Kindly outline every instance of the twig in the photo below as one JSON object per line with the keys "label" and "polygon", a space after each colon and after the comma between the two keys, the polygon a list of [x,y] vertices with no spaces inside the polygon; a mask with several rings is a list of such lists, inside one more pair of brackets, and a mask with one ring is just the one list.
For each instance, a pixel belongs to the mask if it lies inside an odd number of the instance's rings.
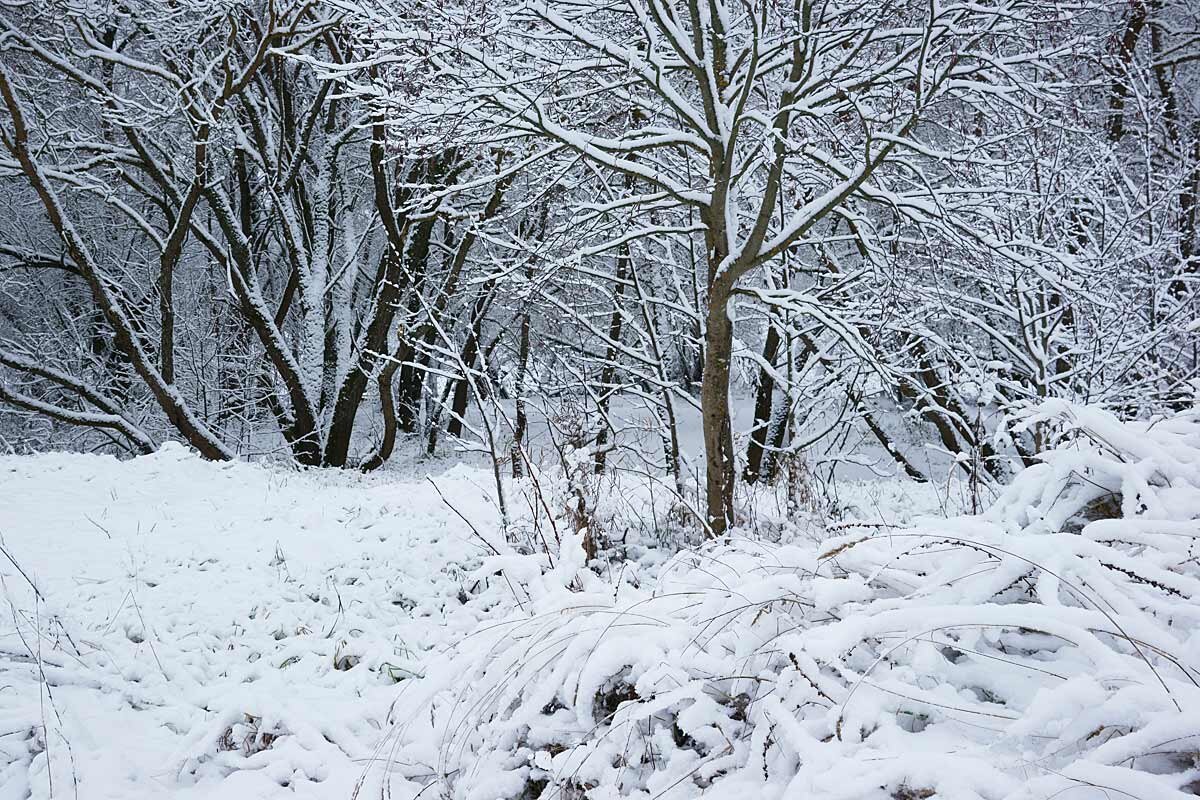
{"label": "twig", "polygon": [[427,475],[426,479],[433,487],[445,505],[463,521],[477,537],[496,555],[500,555],[498,549],[488,541],[476,527],[460,512],[451,504],[433,480],[431,476]]}
{"label": "twig", "polygon": [[35,595],[40,601],[45,602],[45,598],[37,586],[6,548],[0,539],[0,551],[17,570],[34,591]]}

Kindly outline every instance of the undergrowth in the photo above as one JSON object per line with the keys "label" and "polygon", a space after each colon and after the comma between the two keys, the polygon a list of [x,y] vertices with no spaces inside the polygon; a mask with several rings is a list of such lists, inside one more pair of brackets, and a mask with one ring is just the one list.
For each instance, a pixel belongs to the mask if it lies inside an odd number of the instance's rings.
{"label": "undergrowth", "polygon": [[[1194,410],[1152,422],[1122,423],[1102,411],[1059,404],[1044,407],[1030,424],[1054,424],[1064,443],[1017,476],[984,514],[894,524],[807,524],[767,542],[753,530],[680,552],[645,582],[632,570],[590,570],[583,543],[593,522],[558,526],[554,547],[532,554],[499,554],[486,560],[474,578],[516,598],[507,611],[449,649],[397,700],[383,761],[410,779],[425,780],[430,795],[467,800],[605,800],[609,798],[794,797],[899,800],[923,798],[1188,797],[1200,788],[1200,491],[1200,413]],[[568,481],[562,496],[580,497]]]}

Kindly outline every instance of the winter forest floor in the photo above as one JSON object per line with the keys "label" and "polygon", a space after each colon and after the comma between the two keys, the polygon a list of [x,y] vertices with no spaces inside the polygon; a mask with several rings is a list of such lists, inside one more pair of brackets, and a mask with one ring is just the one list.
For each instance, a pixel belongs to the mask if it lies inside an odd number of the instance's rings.
{"label": "winter forest floor", "polygon": [[[163,798],[349,797],[361,780],[376,788],[387,771],[381,745],[397,695],[397,684],[420,674],[425,657],[476,627],[488,609],[466,593],[486,547],[447,502],[485,536],[498,537],[489,471],[457,465],[432,478],[446,500],[419,474],[374,476],[206,462],[174,445],[130,462],[99,456],[59,454],[0,458],[0,535],[5,616],[0,642],[0,797]],[[931,488],[898,482],[885,486],[847,484],[851,496],[873,510],[882,500],[900,520],[915,512],[936,512],[941,501]]]}
{"label": "winter forest floor", "polygon": [[[399,682],[415,673],[423,655],[474,625],[481,612],[457,600],[464,576],[478,561],[481,546],[425,480],[373,480],[335,473],[306,474],[248,465],[207,463],[177,447],[133,461],[59,454],[0,459],[0,532],[5,550],[3,574],[7,621],[0,639],[0,797],[120,798],[201,797],[348,797],[374,754]],[[436,480],[458,509],[487,531],[492,513],[483,471],[452,469]],[[245,742],[258,730],[289,733],[268,747]],[[32,603],[31,581],[42,598]]]}
{"label": "winter forest floor", "polygon": [[[1200,415],[1124,425],[1099,412],[1064,411],[1085,437],[1019,477],[986,515],[957,517],[947,488],[890,480],[839,483],[837,520],[786,518],[764,501],[746,524],[754,533],[712,547],[661,537],[676,509],[647,494],[644,480],[612,478],[600,505],[621,510],[600,523],[620,557],[587,569],[576,536],[538,552],[504,545],[490,470],[458,464],[427,478],[418,464],[376,475],[203,461],[176,444],[135,460],[64,454],[0,457],[0,610],[0,798],[462,798],[466,800],[807,797],[823,800],[1184,798],[1200,791],[1200,587],[1195,554],[1200,525]],[[528,528],[539,511],[509,484],[512,529]],[[562,490],[544,475],[546,497]]]}

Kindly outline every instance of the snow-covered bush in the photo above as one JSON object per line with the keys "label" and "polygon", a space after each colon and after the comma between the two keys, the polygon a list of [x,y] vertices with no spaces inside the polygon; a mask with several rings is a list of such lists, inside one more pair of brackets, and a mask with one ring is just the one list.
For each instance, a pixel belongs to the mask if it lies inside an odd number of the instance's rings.
{"label": "snow-covered bush", "polygon": [[848,524],[796,535],[784,545],[765,544],[745,535],[674,557],[645,589],[621,577],[604,581],[586,570],[578,538],[565,537],[558,556],[499,556],[485,562],[478,577],[503,575],[518,600],[505,620],[489,623],[458,644],[397,702],[391,764],[413,780],[436,780],[445,796],[465,800],[634,797],[893,798],[1171,798],[1200,793],[1200,411],[1151,422],[1123,423],[1093,407],[1043,406],[1038,419],[1074,432],[1069,441],[1017,476],[991,509],[982,515],[923,520],[905,528]]}

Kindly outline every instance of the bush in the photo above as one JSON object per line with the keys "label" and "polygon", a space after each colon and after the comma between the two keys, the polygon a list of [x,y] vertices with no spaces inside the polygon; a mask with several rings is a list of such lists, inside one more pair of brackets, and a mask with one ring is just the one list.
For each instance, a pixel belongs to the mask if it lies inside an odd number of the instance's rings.
{"label": "bush", "polygon": [[1200,414],[1195,409],[1153,422],[1123,423],[1101,410],[1058,403],[1043,407],[1034,421],[1059,427],[1064,443],[1019,475],[984,515],[922,520],[907,528],[841,527],[836,534],[774,546],[743,535],[672,559],[649,588],[588,572],[577,537],[565,537],[557,560],[497,556],[482,568],[521,586],[521,601],[501,624],[489,624],[442,656],[421,696],[407,696],[396,760],[434,777],[447,798],[691,798],[706,790],[720,797],[909,798],[1020,798],[1130,796],[1150,799],[1193,795],[1200,779],[1200,520]]}

